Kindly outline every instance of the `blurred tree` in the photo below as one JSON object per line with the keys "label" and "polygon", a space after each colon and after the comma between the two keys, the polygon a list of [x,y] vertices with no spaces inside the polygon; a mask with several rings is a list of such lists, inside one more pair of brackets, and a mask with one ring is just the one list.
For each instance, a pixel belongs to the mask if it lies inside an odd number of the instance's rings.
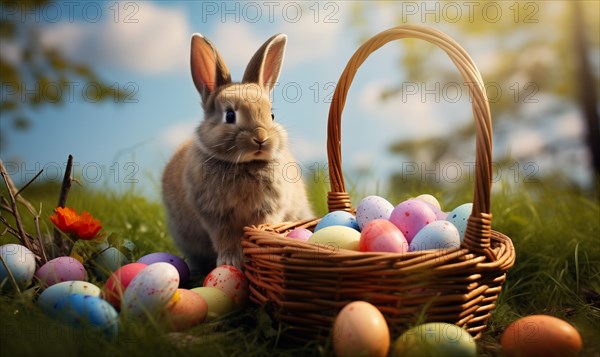
{"label": "blurred tree", "polygon": [[[424,2],[393,2],[382,1],[377,4],[386,7],[385,12],[394,12],[396,24],[409,23],[431,25],[456,37],[459,31],[464,47],[469,48],[469,39],[475,39],[476,43],[490,45],[485,51],[492,49],[494,68],[484,73],[485,83],[495,83],[505,90],[502,96],[496,96],[491,106],[493,117],[511,120],[520,126],[526,121],[538,128],[543,127],[551,117],[557,117],[577,107],[585,124],[585,145],[588,149],[594,184],[600,179],[600,133],[598,127],[598,92],[600,69],[590,63],[590,58],[598,61],[600,50],[600,36],[599,27],[600,1],[560,1],[462,2],[448,1]],[[466,125],[453,127],[444,137],[417,138],[394,143],[389,149],[394,153],[420,157],[431,163],[458,158],[465,144],[474,137],[474,124],[471,119]],[[433,59],[437,49],[413,40],[405,40],[398,43],[405,49],[398,63],[406,73],[405,80],[428,82],[462,82],[457,70],[445,67]],[[367,37],[372,34],[371,23],[377,20],[376,8],[356,2],[352,11],[353,21]],[[577,146],[576,139],[571,137],[544,143],[543,154],[552,156]],[[524,108],[547,94],[544,100],[550,102],[543,112],[533,114]],[[402,94],[402,80],[397,85],[386,89],[380,94],[382,100],[388,100]],[[511,157],[494,158],[496,163],[510,164]],[[511,131],[505,129],[495,132],[495,136],[508,136]]]}
{"label": "blurred tree", "polygon": [[[57,49],[45,47],[39,39],[44,23],[35,19],[43,18],[38,14],[54,2],[49,0],[0,0],[0,38],[2,51],[0,53],[0,87],[1,91],[0,112],[3,120],[11,120],[15,129],[27,130],[31,123],[25,111],[26,108],[37,108],[43,105],[61,105],[70,97],[64,93],[69,93],[77,79],[89,84],[91,83],[98,93],[94,94],[94,102],[110,101],[121,102],[126,98],[131,98],[132,93],[109,85],[101,80],[87,64],[73,62]],[[2,135],[0,139],[0,146],[6,145],[6,138]]]}

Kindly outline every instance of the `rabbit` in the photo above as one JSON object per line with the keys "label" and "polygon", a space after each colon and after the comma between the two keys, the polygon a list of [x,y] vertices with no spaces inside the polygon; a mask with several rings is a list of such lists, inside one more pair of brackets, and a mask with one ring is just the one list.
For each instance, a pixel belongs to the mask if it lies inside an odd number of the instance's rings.
{"label": "rabbit", "polygon": [[193,82],[202,99],[204,118],[195,131],[194,138],[181,146],[167,164],[162,177],[162,191],[169,229],[178,248],[184,255],[194,275],[204,275],[216,266],[231,265],[241,269],[243,261],[241,241],[244,226],[308,219],[313,217],[303,180],[285,177],[290,166],[297,163],[287,148],[287,131],[274,120],[270,94],[279,77],[287,39],[286,34],[277,34],[266,41],[252,57],[244,73],[241,84],[232,82],[230,74],[219,53],[209,40],[199,34],[193,34],[191,41],[191,69]]}

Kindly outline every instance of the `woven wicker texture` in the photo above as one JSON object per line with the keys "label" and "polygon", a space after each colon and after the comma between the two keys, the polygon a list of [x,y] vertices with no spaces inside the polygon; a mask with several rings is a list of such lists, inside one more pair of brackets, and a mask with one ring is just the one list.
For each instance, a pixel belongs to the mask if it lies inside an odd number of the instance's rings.
{"label": "woven wicker texture", "polygon": [[384,315],[393,333],[400,333],[404,328],[420,319],[424,321],[450,322],[464,328],[477,338],[485,328],[501,289],[507,270],[515,263],[514,247],[508,237],[491,229],[490,197],[492,157],[492,135],[491,116],[483,81],[477,68],[463,48],[442,32],[423,26],[406,25],[393,28],[377,34],[362,45],[351,58],[337,83],[329,113],[327,149],[331,190],[328,195],[328,211],[340,210],[353,211],[350,195],[346,192],[342,170],[341,145],[341,118],[349,88],[358,69],[370,54],[390,41],[406,38],[413,38],[425,40],[444,50],[455,64],[469,88],[476,127],[476,156],[473,209],[461,247],[452,249],[422,251],[403,254],[358,252],[307,244],[283,237],[285,233],[297,227],[314,228],[319,220],[266,224],[245,228],[242,244],[246,258],[245,273],[250,283],[252,301],[269,309],[275,319],[285,326],[287,336],[300,340],[309,340],[328,337],[337,312],[350,301],[363,300],[374,304]]}

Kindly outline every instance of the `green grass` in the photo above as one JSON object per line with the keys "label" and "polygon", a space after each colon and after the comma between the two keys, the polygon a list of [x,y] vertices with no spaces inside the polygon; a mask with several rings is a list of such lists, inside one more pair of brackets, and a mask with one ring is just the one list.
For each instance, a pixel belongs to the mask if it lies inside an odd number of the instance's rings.
{"label": "green grass", "polygon": [[[494,191],[492,202],[493,228],[511,237],[516,249],[517,261],[509,273],[488,330],[478,343],[481,355],[492,356],[500,354],[499,339],[504,328],[518,317],[533,314],[549,314],[562,318],[576,326],[584,340],[584,356],[600,355],[600,341],[596,338],[600,332],[600,246],[597,241],[600,230],[600,205],[584,193],[568,187],[559,187],[540,182]],[[331,354],[328,347],[317,343],[299,346],[287,344],[277,325],[259,308],[249,308],[220,321],[201,325],[181,334],[168,334],[151,324],[122,324],[118,339],[109,340],[88,330],[74,330],[56,323],[42,314],[31,300],[35,292],[30,290],[21,296],[0,296],[0,355],[39,356],[102,355],[245,356],[279,355],[286,356],[322,356]],[[170,239],[165,225],[164,212],[160,202],[151,202],[132,190],[121,194],[89,191],[74,185],[67,204],[80,211],[86,209],[103,222],[104,230],[134,241],[137,248],[134,253],[137,258],[150,252],[163,251],[178,253]],[[23,194],[32,204],[43,203],[42,231],[49,232],[52,228],[48,218],[56,202],[59,187],[52,185],[30,186]],[[440,198],[446,210],[471,200],[471,189],[449,187],[430,192]],[[327,188],[320,184],[310,184],[309,193],[318,214],[324,214]],[[392,195],[376,192],[396,201],[425,192],[412,188]],[[353,189],[354,200],[371,193]],[[1,245],[14,241],[6,235],[0,238]],[[353,188],[361,185],[350,183]]]}

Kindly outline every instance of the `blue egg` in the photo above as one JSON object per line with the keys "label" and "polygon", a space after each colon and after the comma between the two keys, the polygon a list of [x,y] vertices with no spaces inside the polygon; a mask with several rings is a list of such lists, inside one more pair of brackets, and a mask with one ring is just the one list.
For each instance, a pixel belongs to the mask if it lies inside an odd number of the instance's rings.
{"label": "blue egg", "polygon": [[129,259],[120,251],[114,247],[109,247],[99,253],[87,262],[87,264],[93,267],[94,274],[98,280],[104,280],[108,278],[112,273],[122,266],[130,263]]}
{"label": "blue egg", "polygon": [[73,294],[78,294],[89,295],[98,297],[102,294],[100,288],[91,283],[84,281],[65,281],[50,286],[43,291],[38,298],[37,305],[42,311],[51,317],[55,317],[56,312],[55,307],[56,303],[66,296]]}
{"label": "blue egg", "polygon": [[104,300],[95,296],[80,294],[71,294],[60,299],[54,306],[55,312],[51,315],[58,320],[75,328],[81,328],[85,326],[92,327],[103,333],[109,337],[117,336],[119,317],[114,307]]}
{"label": "blue egg", "polygon": [[[23,289],[30,285],[35,272],[36,264],[34,253],[24,246],[17,244],[8,244],[0,246],[0,255],[8,267],[20,289]],[[5,292],[14,290],[14,286],[4,265],[0,261],[0,291]]]}
{"label": "blue egg", "polygon": [[472,203],[466,203],[457,207],[449,213],[446,219],[448,221],[455,225],[459,232],[461,242],[463,241],[466,229],[467,223],[472,211],[473,205]]}
{"label": "blue egg", "polygon": [[458,247],[460,246],[460,239],[458,230],[453,224],[447,221],[434,221],[423,227],[414,237],[409,246],[409,251],[417,251],[435,249],[446,249]]}
{"label": "blue egg", "polygon": [[314,233],[321,229],[326,227],[333,226],[344,226],[349,227],[358,231],[360,230],[357,222],[355,217],[351,213],[344,211],[333,211],[324,216],[317,225],[314,230]]}

